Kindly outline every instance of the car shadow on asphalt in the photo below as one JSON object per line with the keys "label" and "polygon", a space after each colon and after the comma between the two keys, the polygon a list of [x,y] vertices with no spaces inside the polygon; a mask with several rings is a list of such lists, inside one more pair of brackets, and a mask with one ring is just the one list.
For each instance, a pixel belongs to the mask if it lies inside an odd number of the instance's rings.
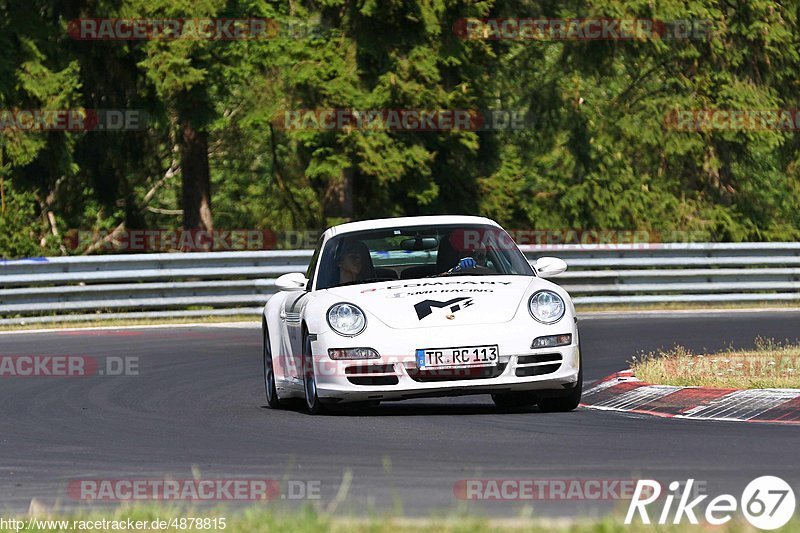
{"label": "car shadow on asphalt", "polygon": [[[477,415],[503,415],[526,414],[542,414],[536,406],[511,410],[499,408],[490,403],[434,403],[430,402],[422,403],[385,402],[377,406],[331,406],[327,408],[323,416],[358,417],[424,416],[454,416]],[[303,403],[297,405],[288,405],[284,410],[307,415]],[[269,406],[261,405],[263,409],[269,410]]]}

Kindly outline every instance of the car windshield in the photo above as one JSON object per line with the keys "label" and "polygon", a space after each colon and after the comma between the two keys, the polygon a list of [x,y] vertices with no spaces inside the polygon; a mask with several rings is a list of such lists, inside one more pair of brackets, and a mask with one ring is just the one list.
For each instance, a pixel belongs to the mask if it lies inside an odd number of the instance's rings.
{"label": "car windshield", "polygon": [[438,276],[483,275],[535,275],[530,265],[507,233],[498,227],[487,225],[438,225],[402,227],[349,233],[329,239],[322,253],[317,288],[322,289],[345,285],[395,280],[417,279]]}

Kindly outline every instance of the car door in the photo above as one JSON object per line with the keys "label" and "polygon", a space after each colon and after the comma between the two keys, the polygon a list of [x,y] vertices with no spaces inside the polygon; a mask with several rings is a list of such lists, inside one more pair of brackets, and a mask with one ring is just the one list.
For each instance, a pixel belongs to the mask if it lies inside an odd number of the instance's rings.
{"label": "car door", "polygon": [[310,291],[299,291],[290,295],[283,303],[282,316],[286,328],[289,353],[288,360],[290,364],[291,373],[294,378],[301,379],[302,366],[302,332],[301,330],[302,318],[300,310],[300,305],[303,299],[308,297]]}
{"label": "car door", "polygon": [[302,351],[303,335],[301,326],[303,322],[302,310],[305,306],[303,302],[312,296],[313,278],[317,262],[320,255],[323,242],[323,238],[320,238],[306,273],[306,278],[309,280],[305,290],[290,294],[283,302],[281,312],[281,319],[285,325],[289,351],[288,360],[292,371],[291,375],[298,380],[302,380]]}

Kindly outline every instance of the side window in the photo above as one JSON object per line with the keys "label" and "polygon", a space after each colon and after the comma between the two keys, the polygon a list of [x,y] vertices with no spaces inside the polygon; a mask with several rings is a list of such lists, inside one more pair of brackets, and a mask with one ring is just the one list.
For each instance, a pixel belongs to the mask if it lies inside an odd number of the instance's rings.
{"label": "side window", "polygon": [[315,272],[317,263],[321,252],[323,237],[320,238],[313,255],[305,276],[309,280],[305,290],[310,291],[313,285],[314,281],[313,277]]}

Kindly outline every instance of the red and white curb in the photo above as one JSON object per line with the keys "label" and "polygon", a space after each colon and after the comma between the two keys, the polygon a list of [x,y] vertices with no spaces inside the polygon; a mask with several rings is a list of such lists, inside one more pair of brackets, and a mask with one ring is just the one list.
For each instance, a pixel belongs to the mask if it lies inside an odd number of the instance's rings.
{"label": "red and white curb", "polygon": [[734,389],[699,387],[686,387],[648,384],[635,377],[631,371],[623,371],[612,375],[600,381],[583,393],[582,406],[593,409],[619,411],[682,419],[761,422],[788,424],[800,424],[800,389]]}

